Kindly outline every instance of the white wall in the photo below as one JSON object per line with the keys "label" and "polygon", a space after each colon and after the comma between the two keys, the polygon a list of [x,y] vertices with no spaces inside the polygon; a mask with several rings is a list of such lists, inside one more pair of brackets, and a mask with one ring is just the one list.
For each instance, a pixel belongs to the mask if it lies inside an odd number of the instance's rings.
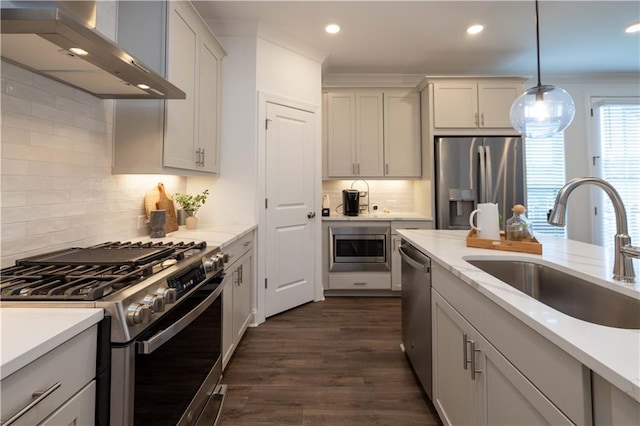
{"label": "white wall", "polygon": [[1,107],[2,112],[1,145],[1,263],[2,267],[11,266],[17,258],[71,246],[84,246],[114,239],[127,239],[135,236],[148,234],[148,227],[137,228],[139,215],[144,215],[144,194],[161,180],[173,191],[184,190],[185,179],[172,176],[128,176],[111,174],[112,133],[112,101],[104,101],[88,94],[3,61]]}

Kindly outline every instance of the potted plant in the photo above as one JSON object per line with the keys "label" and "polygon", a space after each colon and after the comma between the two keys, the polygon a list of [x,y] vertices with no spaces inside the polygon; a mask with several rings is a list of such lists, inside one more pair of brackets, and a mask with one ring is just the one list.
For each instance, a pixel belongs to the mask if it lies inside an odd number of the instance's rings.
{"label": "potted plant", "polygon": [[187,215],[185,222],[187,229],[193,229],[197,228],[197,219],[195,216],[199,208],[204,205],[209,194],[209,190],[205,189],[202,193],[196,195],[184,194],[178,193],[174,194],[174,200],[180,205]]}

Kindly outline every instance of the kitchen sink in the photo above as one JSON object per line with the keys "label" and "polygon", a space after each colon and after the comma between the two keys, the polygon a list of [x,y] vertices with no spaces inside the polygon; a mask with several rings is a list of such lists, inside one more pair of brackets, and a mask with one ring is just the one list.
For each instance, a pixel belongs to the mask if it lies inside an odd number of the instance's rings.
{"label": "kitchen sink", "polygon": [[466,260],[471,264],[550,307],[578,319],[601,325],[627,329],[640,329],[640,300],[608,289],[548,266],[531,262],[521,261],[495,260]]}

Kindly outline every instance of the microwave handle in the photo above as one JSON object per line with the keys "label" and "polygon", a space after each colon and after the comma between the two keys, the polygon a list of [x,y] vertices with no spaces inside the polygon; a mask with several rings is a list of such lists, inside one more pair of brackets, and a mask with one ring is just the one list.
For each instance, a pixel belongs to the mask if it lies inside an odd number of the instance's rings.
{"label": "microwave handle", "polygon": [[164,330],[160,331],[147,340],[137,342],[137,353],[145,355],[152,353],[170,340],[176,335],[189,325],[205,311],[215,300],[221,293],[221,285],[216,290],[197,306],[181,319]]}

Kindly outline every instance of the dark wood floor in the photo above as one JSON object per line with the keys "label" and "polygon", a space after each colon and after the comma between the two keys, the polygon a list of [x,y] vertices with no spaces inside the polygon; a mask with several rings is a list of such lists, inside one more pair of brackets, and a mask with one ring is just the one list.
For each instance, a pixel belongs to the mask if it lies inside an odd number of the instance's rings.
{"label": "dark wood floor", "polygon": [[219,426],[246,425],[352,425],[441,425],[440,421],[431,403],[419,387],[401,347],[401,323],[400,298],[376,298],[330,297],[323,302],[311,303],[270,318],[258,328],[249,328],[225,371],[223,382],[229,386]]}

